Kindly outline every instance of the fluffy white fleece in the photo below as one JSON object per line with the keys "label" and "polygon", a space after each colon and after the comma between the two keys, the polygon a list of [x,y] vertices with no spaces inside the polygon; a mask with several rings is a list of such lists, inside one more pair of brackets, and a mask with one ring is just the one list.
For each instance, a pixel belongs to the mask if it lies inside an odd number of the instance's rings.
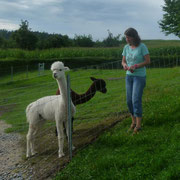
{"label": "fluffy white fleece", "polygon": [[[27,136],[27,152],[26,157],[29,157],[35,154],[36,154],[34,147],[34,144],[35,138],[40,128],[44,123],[47,120],[51,120],[56,122],[56,125],[58,133],[59,156],[60,157],[64,156],[63,149],[64,143],[64,139],[63,124],[65,124],[66,130],[66,134],[69,135],[67,125],[68,124],[67,117],[67,84],[65,75],[65,71],[68,71],[69,69],[68,67],[64,67],[63,63],[58,61],[52,64],[51,69],[53,76],[57,81],[59,88],[61,92],[61,95],[59,95],[47,96],[39,99],[33,102],[27,106],[26,111],[27,122],[29,123],[29,128]],[[71,102],[72,117],[75,113],[75,107],[73,103]]]}

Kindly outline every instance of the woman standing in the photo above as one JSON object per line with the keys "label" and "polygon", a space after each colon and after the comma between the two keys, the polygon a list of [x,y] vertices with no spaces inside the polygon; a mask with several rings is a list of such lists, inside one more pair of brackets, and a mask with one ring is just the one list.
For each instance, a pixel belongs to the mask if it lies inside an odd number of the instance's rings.
{"label": "woman standing", "polygon": [[150,64],[150,59],[149,52],[145,44],[142,43],[137,31],[133,28],[129,28],[124,32],[126,39],[127,43],[124,47],[122,55],[123,55],[122,62],[123,69],[126,70],[126,93],[127,103],[129,111],[131,114],[132,122],[129,130],[133,130],[136,134],[140,129],[141,131],[142,110],[142,100],[143,90],[146,84],[146,70],[145,66],[149,64]]}

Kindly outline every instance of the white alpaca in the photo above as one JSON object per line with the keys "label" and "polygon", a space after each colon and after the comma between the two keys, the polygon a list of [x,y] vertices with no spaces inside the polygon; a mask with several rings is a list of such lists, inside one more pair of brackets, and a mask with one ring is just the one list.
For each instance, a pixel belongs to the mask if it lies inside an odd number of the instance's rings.
{"label": "white alpaca", "polygon": [[[66,132],[67,136],[69,134],[68,131],[69,127],[68,129],[67,112],[67,84],[65,75],[65,71],[69,70],[69,68],[68,67],[64,67],[63,63],[58,61],[52,64],[51,69],[53,73],[53,77],[57,80],[58,85],[61,92],[61,95],[56,95],[44,97],[39,99],[32,103],[27,106],[26,110],[26,114],[27,120],[29,123],[29,130],[27,136],[27,152],[26,157],[29,157],[35,154],[34,145],[35,137],[40,127],[44,124],[45,120],[54,120],[56,123],[57,130],[58,134],[59,156],[60,157],[64,156],[63,150],[64,140],[63,124],[65,124]],[[75,107],[73,103],[71,101],[71,107],[72,115],[76,114],[75,113]]]}

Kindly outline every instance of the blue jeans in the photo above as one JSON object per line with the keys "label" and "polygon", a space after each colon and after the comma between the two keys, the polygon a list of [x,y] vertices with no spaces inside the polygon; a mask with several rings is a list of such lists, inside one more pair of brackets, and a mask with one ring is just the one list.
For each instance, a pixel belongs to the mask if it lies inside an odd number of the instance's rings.
{"label": "blue jeans", "polygon": [[134,76],[132,76],[126,75],[126,98],[129,111],[133,116],[138,117],[142,117],[142,100],[143,90],[146,84],[146,77]]}

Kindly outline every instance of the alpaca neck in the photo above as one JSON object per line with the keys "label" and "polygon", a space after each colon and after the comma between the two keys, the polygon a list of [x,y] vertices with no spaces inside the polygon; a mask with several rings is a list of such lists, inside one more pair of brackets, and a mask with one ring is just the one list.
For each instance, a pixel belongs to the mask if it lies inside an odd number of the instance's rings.
{"label": "alpaca neck", "polygon": [[78,94],[72,90],[71,89],[71,94],[72,100],[74,104],[75,105],[76,105],[84,103],[88,101],[92,98],[93,98],[96,92],[96,86],[94,82],[93,83],[90,87],[86,92],[87,93],[82,94]]}
{"label": "alpaca neck", "polygon": [[65,102],[67,101],[67,84],[65,76],[60,79],[57,79],[57,81],[61,94],[62,97]]}

